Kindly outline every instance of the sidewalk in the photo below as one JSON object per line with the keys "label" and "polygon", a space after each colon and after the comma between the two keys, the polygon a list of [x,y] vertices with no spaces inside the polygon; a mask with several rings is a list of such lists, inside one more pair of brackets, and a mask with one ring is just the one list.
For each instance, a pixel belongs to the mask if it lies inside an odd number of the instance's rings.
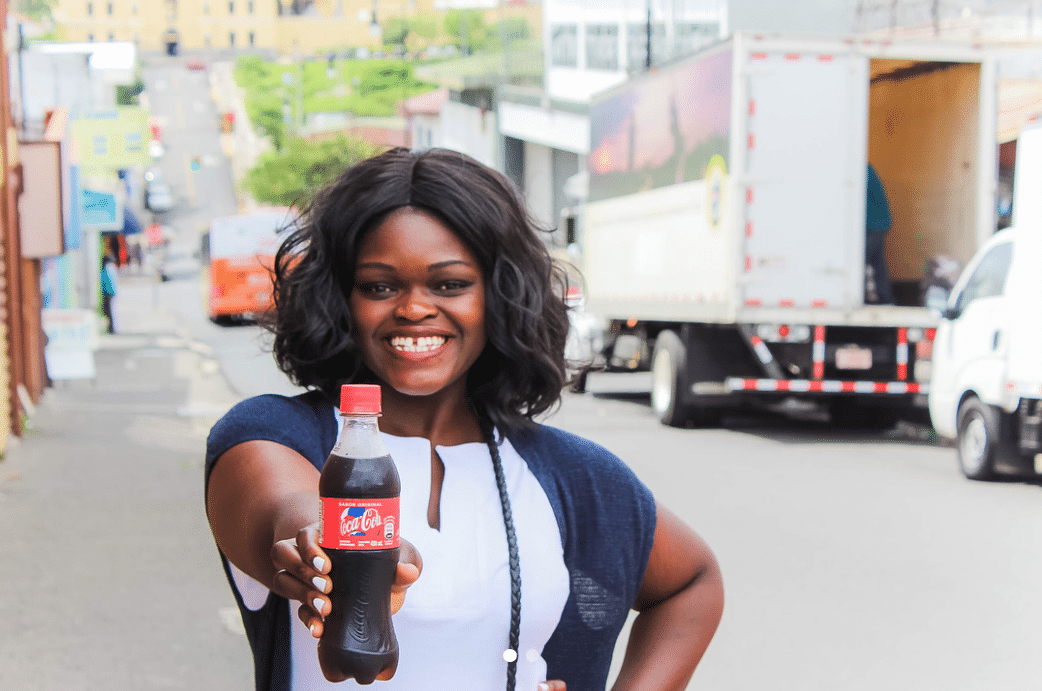
{"label": "sidewalk", "polygon": [[46,392],[23,438],[0,463],[0,683],[0,689],[103,691],[167,689],[241,691],[252,688],[251,658],[204,514],[202,469],[206,435],[212,422],[237,399],[220,375],[206,345],[192,342],[168,311],[148,300],[147,278],[128,276],[121,282],[120,335],[102,335],[96,357],[97,379],[58,382]]}

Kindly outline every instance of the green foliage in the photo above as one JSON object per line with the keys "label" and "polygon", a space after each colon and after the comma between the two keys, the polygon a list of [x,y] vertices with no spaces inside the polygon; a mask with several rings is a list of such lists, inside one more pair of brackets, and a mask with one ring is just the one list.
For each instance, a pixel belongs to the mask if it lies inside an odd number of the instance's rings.
{"label": "green foliage", "polygon": [[16,6],[19,12],[33,19],[38,20],[44,19],[51,16],[51,11],[57,0],[18,0]]}
{"label": "green foliage", "polygon": [[303,122],[307,113],[330,112],[348,112],[358,116],[395,116],[399,101],[430,90],[436,86],[415,79],[412,63],[396,60],[336,60],[331,78],[328,73],[328,61],[315,60],[294,64],[268,62],[257,56],[240,56],[237,62],[234,78],[244,91],[246,109],[252,123],[270,137],[277,151],[285,146],[296,122]]}
{"label": "green foliage", "polygon": [[116,85],[116,100],[118,105],[126,105],[124,106],[138,105],[139,101],[139,95],[144,91],[144,83],[139,75],[133,84],[127,85]]}
{"label": "green foliage", "polygon": [[258,165],[247,173],[244,183],[251,196],[259,202],[280,205],[303,207],[315,192],[334,179],[349,166],[379,152],[381,148],[360,140],[341,136],[335,139],[312,142],[293,137],[286,140],[281,151],[267,153],[262,155]]}
{"label": "green foliage", "polygon": [[484,22],[484,14],[478,10],[449,10],[445,17],[445,31],[460,48],[466,54],[483,49],[488,45],[490,31]]}
{"label": "green foliage", "polygon": [[385,20],[382,29],[382,36],[384,43],[389,45],[404,44],[411,30],[408,21],[403,18],[393,17]]}
{"label": "green foliage", "polygon": [[414,15],[409,20],[409,28],[412,35],[421,39],[428,44],[434,41],[437,37],[439,33],[439,21],[436,15],[428,13]]}

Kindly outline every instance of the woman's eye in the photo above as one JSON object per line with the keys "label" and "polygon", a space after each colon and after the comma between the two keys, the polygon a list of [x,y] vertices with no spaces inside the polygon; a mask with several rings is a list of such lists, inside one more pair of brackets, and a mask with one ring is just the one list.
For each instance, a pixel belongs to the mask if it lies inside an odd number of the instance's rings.
{"label": "woman's eye", "polygon": [[392,291],[392,287],[386,284],[378,283],[365,283],[357,285],[356,289],[364,295],[372,297],[381,297],[387,295]]}
{"label": "woman's eye", "polygon": [[446,280],[438,284],[437,289],[443,292],[458,292],[464,290],[469,287],[473,283],[463,280]]}

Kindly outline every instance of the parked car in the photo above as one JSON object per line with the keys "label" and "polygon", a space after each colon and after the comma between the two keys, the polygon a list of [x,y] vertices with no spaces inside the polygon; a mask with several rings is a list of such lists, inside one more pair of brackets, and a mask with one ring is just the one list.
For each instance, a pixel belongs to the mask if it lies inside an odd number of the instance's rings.
{"label": "parked car", "polygon": [[206,69],[205,65],[202,61],[197,58],[193,58],[187,61],[187,68],[191,71],[203,71]]}
{"label": "parked car", "polygon": [[939,436],[955,440],[960,471],[970,479],[987,480],[999,475],[1034,476],[1042,474],[1042,439],[1039,434],[1042,415],[1042,231],[1033,222],[1026,227],[1005,229],[992,236],[971,259],[954,287],[933,343],[932,372],[928,397],[931,421]]}
{"label": "parked car", "polygon": [[174,206],[174,199],[171,187],[165,181],[159,180],[154,180],[146,184],[145,199],[145,204],[146,208],[155,213],[164,213],[170,211]]}

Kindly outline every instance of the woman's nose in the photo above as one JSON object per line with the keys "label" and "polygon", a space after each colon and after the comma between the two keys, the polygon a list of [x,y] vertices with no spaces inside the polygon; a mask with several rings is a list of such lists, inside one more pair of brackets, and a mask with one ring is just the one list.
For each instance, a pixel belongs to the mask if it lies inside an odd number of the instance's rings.
{"label": "woman's nose", "polygon": [[395,309],[394,315],[396,318],[408,321],[419,321],[435,315],[438,310],[423,290],[412,290],[406,292],[402,297]]}

